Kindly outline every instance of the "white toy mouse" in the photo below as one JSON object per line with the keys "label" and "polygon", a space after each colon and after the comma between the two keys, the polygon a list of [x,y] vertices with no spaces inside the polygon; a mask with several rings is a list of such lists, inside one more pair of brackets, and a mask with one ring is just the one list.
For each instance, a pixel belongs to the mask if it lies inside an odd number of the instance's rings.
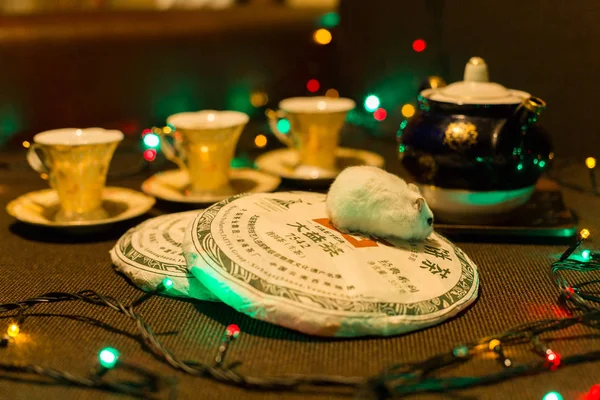
{"label": "white toy mouse", "polygon": [[368,166],[348,167],[341,172],[332,184],[329,190],[326,201],[327,211],[332,224],[339,230],[345,232],[358,232],[378,237],[396,237],[408,240],[425,240],[433,231],[433,214],[415,184],[408,184],[402,179],[379,168]]}

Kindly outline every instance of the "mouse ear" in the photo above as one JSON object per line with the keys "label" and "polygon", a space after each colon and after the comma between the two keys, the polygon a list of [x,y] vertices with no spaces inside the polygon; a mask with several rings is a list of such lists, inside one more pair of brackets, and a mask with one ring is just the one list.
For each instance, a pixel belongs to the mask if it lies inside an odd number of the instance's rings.
{"label": "mouse ear", "polygon": [[421,197],[416,199],[414,205],[415,208],[418,212],[422,212],[421,211],[425,202],[424,198]]}
{"label": "mouse ear", "polygon": [[408,187],[409,190],[414,192],[420,194],[420,192],[418,188],[415,184],[411,183],[410,184],[409,182]]}

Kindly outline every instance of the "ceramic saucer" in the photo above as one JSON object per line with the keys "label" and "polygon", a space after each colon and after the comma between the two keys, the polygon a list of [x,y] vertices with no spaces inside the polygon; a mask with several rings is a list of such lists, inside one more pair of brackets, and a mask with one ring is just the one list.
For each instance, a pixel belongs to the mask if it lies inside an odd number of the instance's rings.
{"label": "ceramic saucer", "polygon": [[336,151],[336,159],[337,169],[333,171],[324,170],[314,167],[302,166],[298,166],[298,153],[292,149],[279,149],[265,153],[258,157],[255,162],[258,168],[264,171],[290,180],[311,182],[318,181],[332,181],[345,167],[365,165],[370,166],[383,167],[384,163],[384,159],[378,154],[364,150],[339,147]]}
{"label": "ceramic saucer", "polygon": [[188,193],[189,180],[186,172],[179,170],[170,170],[158,173],[142,183],[142,190],[146,193],[160,199],[173,202],[195,204],[203,204],[214,203],[230,197],[237,194],[246,193],[257,193],[274,191],[279,185],[281,181],[278,177],[256,170],[246,168],[230,169],[230,183],[233,190],[221,193],[210,193],[199,195],[193,195]]}
{"label": "ceramic saucer", "polygon": [[82,221],[58,222],[53,219],[59,208],[58,194],[52,189],[30,192],[19,197],[9,203],[6,208],[7,212],[19,221],[30,224],[54,228],[69,228],[102,226],[134,218],[144,214],[152,208],[155,202],[154,198],[134,190],[118,187],[105,187],[103,194],[103,207],[110,216],[104,219],[91,221]]}

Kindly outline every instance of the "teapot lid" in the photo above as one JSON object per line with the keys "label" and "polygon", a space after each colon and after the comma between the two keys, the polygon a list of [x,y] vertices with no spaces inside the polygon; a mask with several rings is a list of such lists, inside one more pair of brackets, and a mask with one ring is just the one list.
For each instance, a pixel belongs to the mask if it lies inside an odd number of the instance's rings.
{"label": "teapot lid", "polygon": [[431,100],[436,101],[458,104],[517,104],[530,97],[529,93],[521,91],[509,89],[497,83],[489,82],[489,75],[487,65],[483,59],[479,57],[472,57],[465,66],[463,81],[456,82],[441,88],[424,90],[421,95]]}

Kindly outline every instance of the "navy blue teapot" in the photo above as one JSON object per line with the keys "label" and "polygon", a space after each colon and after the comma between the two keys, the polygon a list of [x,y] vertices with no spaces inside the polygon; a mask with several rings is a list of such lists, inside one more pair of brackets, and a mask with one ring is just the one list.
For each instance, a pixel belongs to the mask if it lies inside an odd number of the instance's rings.
{"label": "navy blue teapot", "polygon": [[418,95],[419,110],[398,133],[400,158],[403,166],[418,186],[437,218],[451,222],[472,223],[487,223],[509,218],[510,212],[528,201],[540,176],[549,166],[552,148],[547,133],[537,122],[546,105],[544,101],[523,91],[508,89],[500,84],[489,82],[488,68],[484,60],[473,56],[466,65],[463,81],[426,89]]}

